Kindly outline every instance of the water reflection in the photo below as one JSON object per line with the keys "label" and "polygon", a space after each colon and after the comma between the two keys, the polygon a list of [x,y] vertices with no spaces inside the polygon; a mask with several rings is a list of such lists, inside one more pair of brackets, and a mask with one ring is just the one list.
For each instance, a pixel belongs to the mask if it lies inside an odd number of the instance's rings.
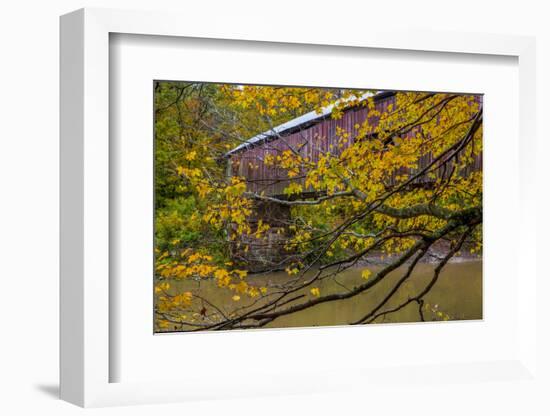
{"label": "water reflection", "polygon": [[[426,320],[470,320],[482,318],[482,261],[466,261],[447,264],[443,270],[437,283],[425,297],[424,315]],[[324,303],[299,312],[278,318],[266,326],[272,328],[335,325],[345,325],[362,317],[380,302],[383,298],[394,286],[403,273],[403,267],[388,275],[385,279],[364,293],[349,299]],[[232,293],[226,289],[220,289],[213,280],[196,281],[192,280],[177,281],[171,280],[171,292],[191,291],[205,298],[223,311],[232,311],[237,306],[243,306],[252,301],[243,297],[237,304],[232,298]],[[405,282],[384,309],[389,309],[398,305],[422,291],[432,277],[434,266],[430,264],[418,264],[408,281]],[[327,279],[316,285],[322,294],[339,293],[364,282],[360,268],[353,268],[339,274],[337,280]],[[397,312],[378,318],[375,322],[379,323],[416,322],[420,321],[418,304],[414,302]],[[276,273],[252,275],[247,278],[249,283],[260,286],[269,286],[280,284],[289,278],[285,271]]]}

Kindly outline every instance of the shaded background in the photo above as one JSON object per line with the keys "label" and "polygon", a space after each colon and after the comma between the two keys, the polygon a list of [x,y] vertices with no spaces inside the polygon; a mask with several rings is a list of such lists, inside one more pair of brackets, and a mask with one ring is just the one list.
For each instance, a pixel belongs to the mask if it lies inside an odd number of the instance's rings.
{"label": "shaded background", "polygon": [[[30,0],[10,1],[3,2],[0,17],[1,64],[0,69],[2,84],[0,106],[1,134],[0,171],[2,198],[0,206],[0,244],[1,276],[4,282],[0,304],[3,332],[0,344],[0,413],[8,415],[32,414],[80,414],[83,410],[55,399],[58,389],[58,120],[59,55],[58,16],[83,6],[184,11],[191,19],[204,18],[206,23],[212,13],[232,19],[238,32],[239,23],[255,19],[260,26],[263,19],[272,19],[286,25],[302,25],[327,23],[328,31],[351,24],[358,24],[361,13],[365,15],[367,24],[381,24],[391,17],[393,24],[442,30],[537,35],[538,95],[539,169],[550,153],[546,122],[549,113],[550,75],[550,30],[545,2],[533,0],[515,1],[484,1],[468,0],[446,4],[439,1],[416,1],[396,0],[389,2],[357,1],[280,1],[275,2],[152,0]],[[454,397],[441,394],[441,388],[435,384],[430,391],[400,391],[397,401],[394,388],[388,388],[387,395],[377,398],[379,403],[386,402],[390,407],[376,408],[367,399],[367,392],[360,397],[343,392],[325,396],[244,399],[227,401],[93,410],[91,414],[146,415],[156,412],[203,415],[252,414],[280,415],[284,412],[324,414],[356,414],[360,412],[406,414],[412,408],[443,409],[446,415],[464,415],[475,405],[475,414],[548,414],[548,409],[537,408],[536,392],[517,392],[517,386],[503,383],[492,389],[488,398],[485,390],[462,384],[453,385]],[[539,235],[550,235],[549,218],[539,214],[541,224]],[[548,170],[540,170],[539,188],[548,190]],[[546,213],[549,200],[546,191],[539,201],[540,213]],[[541,307],[539,319],[548,322],[548,310]],[[548,279],[538,293],[550,293]],[[548,375],[548,354],[541,354],[546,370]],[[547,331],[545,341],[546,351],[550,350]]]}

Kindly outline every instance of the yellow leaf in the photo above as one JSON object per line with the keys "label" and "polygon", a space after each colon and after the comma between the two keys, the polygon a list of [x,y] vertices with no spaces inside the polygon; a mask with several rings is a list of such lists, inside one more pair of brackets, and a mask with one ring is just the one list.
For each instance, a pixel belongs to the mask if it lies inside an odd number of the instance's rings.
{"label": "yellow leaf", "polygon": [[162,321],[158,321],[158,325],[161,329],[165,329],[169,327],[170,323],[169,322],[165,320],[160,320]]}
{"label": "yellow leaf", "polygon": [[240,300],[240,296],[238,295],[234,295],[232,298],[233,301],[238,301]]}
{"label": "yellow leaf", "polygon": [[246,277],[247,275],[247,271],[245,270],[234,270],[235,273],[242,279]]}
{"label": "yellow leaf", "polygon": [[361,274],[361,275],[363,279],[368,280],[372,273],[369,269],[364,269]]}
{"label": "yellow leaf", "polygon": [[196,151],[190,151],[185,155],[185,159],[189,161],[193,161],[196,157]]}
{"label": "yellow leaf", "polygon": [[311,288],[310,291],[312,295],[318,297],[320,296],[320,292],[319,288],[314,287],[316,288]]}

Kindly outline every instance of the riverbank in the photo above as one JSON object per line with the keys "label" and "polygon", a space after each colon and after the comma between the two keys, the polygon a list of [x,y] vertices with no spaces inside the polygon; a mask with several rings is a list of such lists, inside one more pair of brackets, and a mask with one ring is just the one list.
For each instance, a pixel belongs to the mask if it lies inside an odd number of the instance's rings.
{"label": "riverbank", "polygon": [[[443,241],[438,241],[432,245],[426,254],[420,259],[419,263],[428,264],[435,264],[440,262],[449,253],[450,247],[450,243]],[[366,256],[357,263],[359,266],[376,265],[386,265],[395,261],[400,256],[396,255],[391,255],[389,256],[382,252],[378,252],[371,255]],[[447,263],[460,263],[476,261],[482,261],[482,253],[472,253],[469,247],[465,247],[452,257]],[[410,260],[404,264],[410,263]]]}

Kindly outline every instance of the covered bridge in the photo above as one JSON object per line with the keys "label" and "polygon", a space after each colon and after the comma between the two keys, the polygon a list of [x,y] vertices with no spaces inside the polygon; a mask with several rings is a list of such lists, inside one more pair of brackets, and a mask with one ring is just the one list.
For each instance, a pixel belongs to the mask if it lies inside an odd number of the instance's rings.
{"label": "covered bridge", "polygon": [[[321,112],[313,111],[282,124],[255,136],[226,153],[225,157],[228,158],[228,176],[237,176],[244,177],[247,183],[247,191],[284,198],[284,189],[293,181],[304,182],[304,178],[288,179],[286,170],[264,164],[265,158],[270,156],[274,157],[291,148],[300,153],[302,157],[316,162],[321,154],[329,152],[335,153],[340,152],[352,144],[357,132],[356,126],[360,125],[367,119],[369,110],[364,106],[351,106],[343,111],[343,116],[339,119],[331,118],[334,105],[325,107]],[[395,103],[395,92],[382,92],[374,95],[376,110],[385,111],[389,105]],[[350,140],[339,149],[339,138],[336,134],[339,128],[351,134]],[[365,94],[364,99],[373,94]],[[371,122],[376,122],[371,116]]]}
{"label": "covered bridge", "polygon": [[[305,178],[299,175],[294,178],[289,178],[286,170],[263,162],[268,157],[275,157],[290,149],[299,153],[302,157],[314,162],[318,161],[319,155],[327,153],[338,154],[354,143],[358,128],[369,117],[369,124],[375,126],[378,119],[370,114],[367,106],[355,105],[343,109],[341,118],[335,119],[331,117],[335,106],[328,106],[320,112],[313,111],[282,124],[249,139],[225,154],[227,161],[227,176],[239,176],[245,178],[247,185],[247,191],[281,199],[288,198],[283,192],[291,182],[299,182],[304,186]],[[252,270],[260,270],[268,268],[279,268],[284,261],[280,241],[284,236],[290,215],[290,206],[264,201],[255,201],[255,213],[250,220],[252,227],[260,219],[271,226],[267,243],[257,244],[253,241],[245,241],[251,248],[247,253],[235,252],[234,256],[247,262]],[[361,100],[373,97],[375,109],[382,113],[395,104],[395,92],[390,91],[364,95]],[[395,174],[412,174],[428,165],[433,160],[429,154],[420,160],[417,168]],[[468,170],[481,170],[482,157],[478,156]],[[348,143],[342,143],[337,133],[340,129],[350,134]],[[416,178],[416,186],[428,186],[430,181],[427,176]],[[319,196],[304,189],[300,198],[315,197]],[[413,130],[405,135],[414,135]]]}

